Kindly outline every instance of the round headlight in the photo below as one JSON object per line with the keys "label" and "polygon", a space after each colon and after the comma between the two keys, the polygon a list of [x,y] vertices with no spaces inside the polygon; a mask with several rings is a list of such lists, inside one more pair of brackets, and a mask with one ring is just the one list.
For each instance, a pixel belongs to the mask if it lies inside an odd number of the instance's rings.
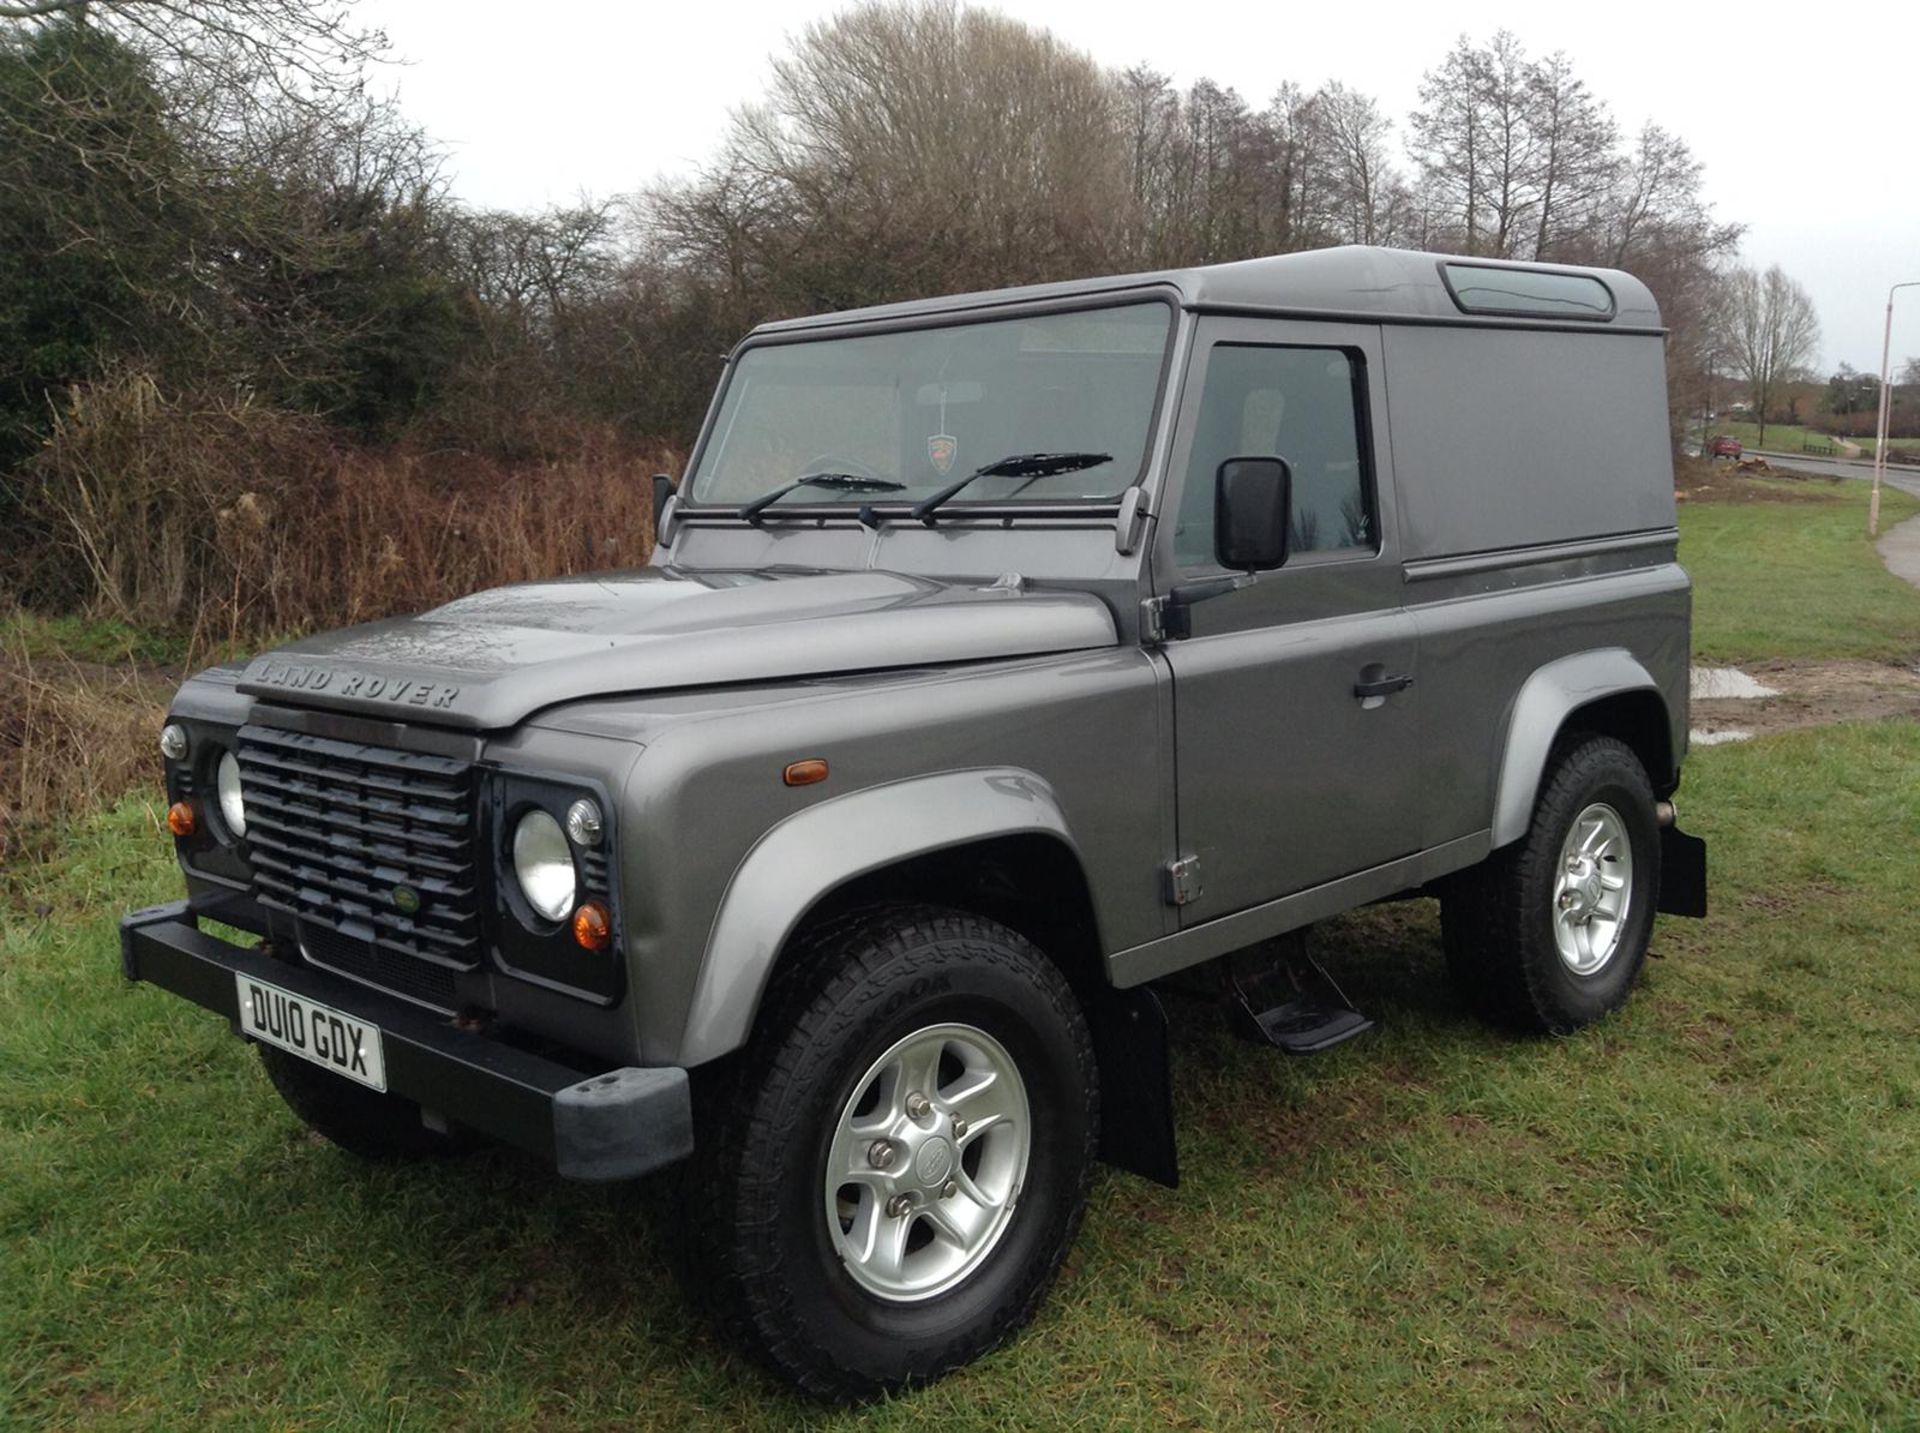
{"label": "round headlight", "polygon": [[169,723],[164,725],[159,737],[159,747],[164,758],[171,761],[181,761],[187,754],[189,747],[188,735],[184,727],[176,723]]}
{"label": "round headlight", "polygon": [[235,838],[245,838],[247,828],[239,765],[235,756],[230,752],[223,752],[217,766],[216,781],[219,804],[224,823]]}
{"label": "round headlight", "polygon": [[576,895],[576,875],[566,835],[552,815],[536,807],[522,816],[515,828],[512,841],[513,866],[521,891],[532,908],[544,918],[558,923],[571,913]]}

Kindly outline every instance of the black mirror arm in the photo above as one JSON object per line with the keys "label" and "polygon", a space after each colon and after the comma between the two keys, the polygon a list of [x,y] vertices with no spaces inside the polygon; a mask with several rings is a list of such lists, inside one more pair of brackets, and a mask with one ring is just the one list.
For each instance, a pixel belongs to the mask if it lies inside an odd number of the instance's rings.
{"label": "black mirror arm", "polygon": [[1256,582],[1256,574],[1249,572],[1235,572],[1201,579],[1177,585],[1166,592],[1161,619],[1165,638],[1173,641],[1191,636],[1190,609],[1195,605],[1245,588]]}

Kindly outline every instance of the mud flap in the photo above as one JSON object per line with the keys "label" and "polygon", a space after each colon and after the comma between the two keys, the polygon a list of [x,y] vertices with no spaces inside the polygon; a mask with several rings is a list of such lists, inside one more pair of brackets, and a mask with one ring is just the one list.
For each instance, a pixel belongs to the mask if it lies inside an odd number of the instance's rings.
{"label": "mud flap", "polygon": [[1084,1002],[1101,1079],[1101,1122],[1099,1157],[1106,1163],[1170,1187],[1179,1186],[1170,1077],[1168,1021],[1157,996],[1145,985],[1127,989],[1106,989]]}
{"label": "mud flap", "polygon": [[1677,826],[1671,825],[1660,829],[1660,883],[1656,908],[1659,912],[1683,917],[1704,918],[1707,914],[1707,861],[1705,840],[1681,832]]}

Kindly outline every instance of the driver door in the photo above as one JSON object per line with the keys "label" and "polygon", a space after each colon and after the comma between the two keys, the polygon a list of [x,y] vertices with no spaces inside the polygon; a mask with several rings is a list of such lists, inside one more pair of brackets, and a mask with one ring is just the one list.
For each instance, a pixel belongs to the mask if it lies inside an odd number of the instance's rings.
{"label": "driver door", "polygon": [[1242,589],[1192,606],[1190,637],[1164,645],[1173,680],[1178,854],[1198,858],[1197,891],[1179,907],[1183,928],[1340,878],[1417,850],[1420,820],[1415,629],[1406,610],[1393,510],[1378,327],[1218,317],[1200,320],[1170,471],[1179,477],[1171,523],[1163,519],[1155,542],[1159,589],[1222,572],[1213,555],[1213,474],[1227,457],[1262,455],[1286,458],[1294,476],[1289,560]]}

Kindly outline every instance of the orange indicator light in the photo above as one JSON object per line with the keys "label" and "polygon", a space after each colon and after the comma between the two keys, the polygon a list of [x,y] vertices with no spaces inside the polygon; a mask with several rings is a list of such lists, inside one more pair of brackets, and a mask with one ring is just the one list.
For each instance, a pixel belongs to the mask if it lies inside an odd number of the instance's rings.
{"label": "orange indicator light", "polygon": [[827,760],[815,758],[793,762],[786,767],[783,774],[784,783],[789,786],[805,786],[825,781],[830,773]]}
{"label": "orange indicator light", "polygon": [[194,835],[197,825],[196,814],[193,806],[189,802],[175,802],[167,811],[166,822],[169,831],[177,838],[186,838]]}
{"label": "orange indicator light", "polygon": [[602,951],[610,945],[612,936],[609,911],[602,902],[588,901],[579,907],[572,920],[572,932],[577,945],[588,951]]}

